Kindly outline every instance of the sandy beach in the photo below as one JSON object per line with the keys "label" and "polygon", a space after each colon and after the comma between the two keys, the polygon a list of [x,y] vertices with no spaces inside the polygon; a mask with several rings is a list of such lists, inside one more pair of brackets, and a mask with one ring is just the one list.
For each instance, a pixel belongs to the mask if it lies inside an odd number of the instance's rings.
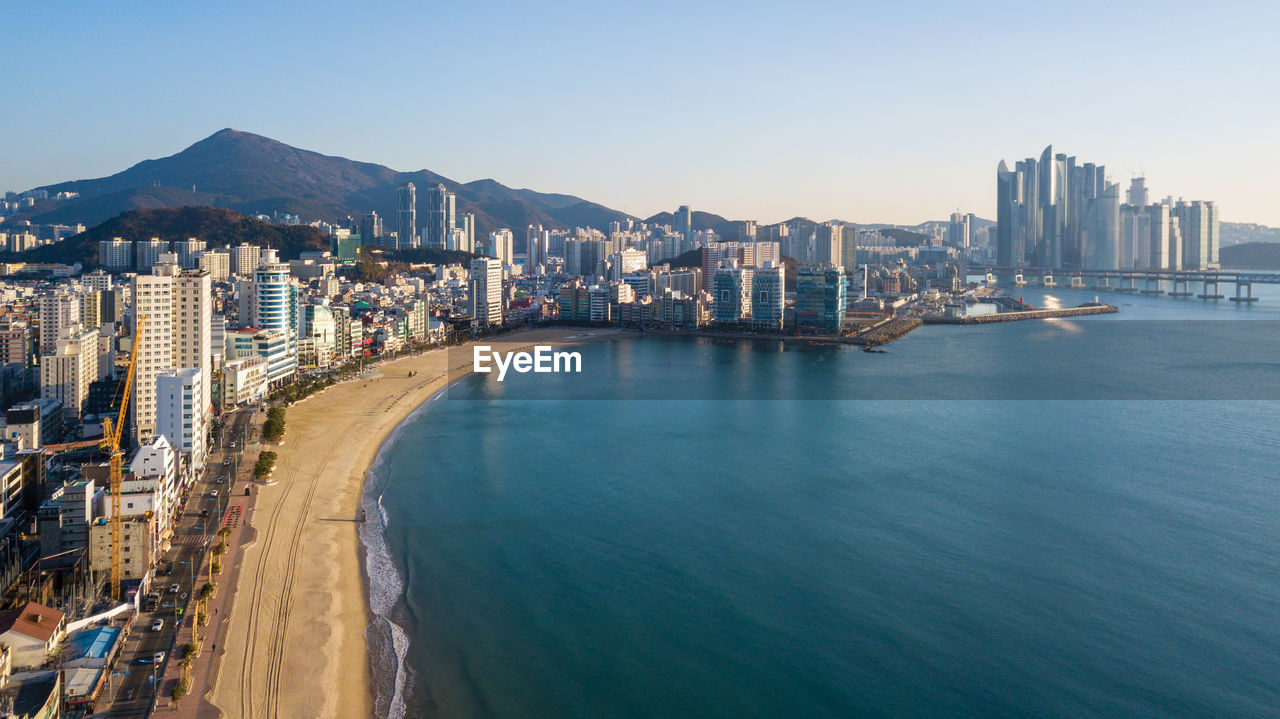
{"label": "sandy beach", "polygon": [[[288,408],[286,437],[276,451],[279,457],[271,485],[254,485],[258,496],[254,512],[248,519],[256,531],[256,540],[245,552],[217,677],[208,698],[225,716],[238,718],[283,717],[371,717],[373,698],[365,632],[370,620],[360,559],[356,522],[366,473],[384,440],[413,410],[467,369],[471,352],[453,347],[379,364],[372,375],[341,383]],[[564,345],[616,336],[615,330],[538,329],[483,341],[501,352],[536,344]]]}

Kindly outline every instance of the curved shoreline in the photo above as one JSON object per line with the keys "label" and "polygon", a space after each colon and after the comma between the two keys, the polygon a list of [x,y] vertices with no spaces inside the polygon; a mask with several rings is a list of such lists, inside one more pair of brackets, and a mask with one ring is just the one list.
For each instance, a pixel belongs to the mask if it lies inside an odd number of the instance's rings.
{"label": "curved shoreline", "polygon": [[[237,595],[225,639],[225,654],[242,660],[223,662],[208,697],[224,716],[373,716],[373,660],[366,632],[374,624],[357,516],[365,495],[366,479],[380,452],[401,425],[462,373],[469,374],[470,352],[454,354],[459,348],[447,348],[389,361],[373,367],[375,374],[337,384],[290,407],[290,433],[278,450],[276,485],[255,485],[257,504],[251,522],[260,540],[244,553]],[[564,345],[618,336],[618,330],[533,329],[484,340],[502,352],[531,344]]]}

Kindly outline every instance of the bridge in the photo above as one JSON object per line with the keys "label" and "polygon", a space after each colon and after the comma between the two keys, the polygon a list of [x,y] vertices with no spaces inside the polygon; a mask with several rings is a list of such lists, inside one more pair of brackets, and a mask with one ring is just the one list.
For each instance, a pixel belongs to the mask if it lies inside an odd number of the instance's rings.
{"label": "bridge", "polygon": [[[1201,299],[1229,299],[1234,302],[1255,302],[1259,299],[1252,295],[1253,284],[1280,284],[1280,273],[1252,272],[1229,270],[1105,270],[1037,268],[986,268],[986,283],[994,284],[996,274],[1013,275],[1015,286],[1026,286],[1030,277],[1043,287],[1067,286],[1071,288],[1157,295],[1167,292],[1159,287],[1161,282],[1172,282],[1172,289],[1167,294],[1172,297],[1197,297]],[[1220,292],[1220,284],[1235,284],[1235,295],[1228,298]],[[1202,292],[1196,294],[1192,292],[1192,282],[1202,286]],[[1062,284],[1058,278],[1066,278],[1066,285]],[[1088,278],[1093,284],[1085,283]]]}

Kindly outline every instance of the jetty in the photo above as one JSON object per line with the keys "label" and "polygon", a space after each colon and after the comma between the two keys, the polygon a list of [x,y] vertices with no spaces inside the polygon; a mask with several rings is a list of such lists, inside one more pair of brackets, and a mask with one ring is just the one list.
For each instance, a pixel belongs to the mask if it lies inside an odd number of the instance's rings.
{"label": "jetty", "polygon": [[926,315],[923,320],[925,324],[946,324],[967,325],[1071,317],[1118,313],[1118,307],[1104,303],[1088,303],[1079,306],[1066,308],[1041,309],[958,316],[948,316],[941,314]]}

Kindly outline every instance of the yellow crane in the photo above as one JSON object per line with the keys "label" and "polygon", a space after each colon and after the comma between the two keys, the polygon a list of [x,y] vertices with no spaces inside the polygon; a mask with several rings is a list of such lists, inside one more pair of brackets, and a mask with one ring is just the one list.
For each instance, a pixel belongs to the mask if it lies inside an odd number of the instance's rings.
{"label": "yellow crane", "polygon": [[123,453],[120,448],[122,430],[127,424],[126,417],[138,360],[141,338],[146,316],[138,316],[136,323],[132,351],[127,371],[117,418],[114,423],[108,418],[104,419],[104,436],[101,447],[109,455],[109,488],[112,500],[111,531],[111,561],[110,594],[115,601],[121,599],[122,559],[122,465]]}

